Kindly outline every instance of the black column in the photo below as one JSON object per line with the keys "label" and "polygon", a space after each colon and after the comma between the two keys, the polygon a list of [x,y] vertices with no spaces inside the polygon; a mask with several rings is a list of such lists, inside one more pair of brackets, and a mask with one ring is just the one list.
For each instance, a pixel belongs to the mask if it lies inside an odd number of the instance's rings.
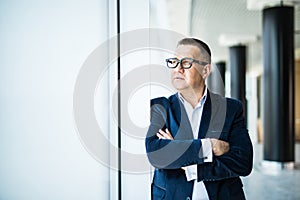
{"label": "black column", "polygon": [[222,79],[222,83],[225,87],[225,77],[226,67],[226,63],[223,61],[219,61],[221,62],[217,62],[216,64],[218,71],[219,69],[220,76]]}
{"label": "black column", "polygon": [[220,96],[225,96],[225,79],[226,63],[222,61],[215,63],[214,67],[215,67],[213,71],[207,79],[207,84],[209,89],[213,92],[222,95]]}
{"label": "black column", "polygon": [[294,7],[274,7],[263,10],[263,56],[264,60],[263,87],[263,122],[264,144],[264,160],[280,162],[294,162]]}
{"label": "black column", "polygon": [[244,115],[246,118],[246,114],[247,108],[245,94],[245,87],[246,67],[246,46],[242,45],[237,45],[229,48],[230,58],[230,63],[231,83],[231,97],[238,99],[243,103],[244,111]]}

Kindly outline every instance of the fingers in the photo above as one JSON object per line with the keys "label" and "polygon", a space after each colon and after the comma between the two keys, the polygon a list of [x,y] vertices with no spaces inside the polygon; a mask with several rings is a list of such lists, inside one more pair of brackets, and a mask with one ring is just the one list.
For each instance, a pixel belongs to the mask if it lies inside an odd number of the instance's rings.
{"label": "fingers", "polygon": [[163,135],[162,135],[158,132],[157,134],[156,132],[156,136],[160,139],[165,139]]}
{"label": "fingers", "polygon": [[212,146],[212,150],[215,156],[220,156],[228,152],[230,148],[229,145],[229,143],[224,141],[212,138],[209,140],[211,140]]}
{"label": "fingers", "polygon": [[167,128],[165,129],[167,134],[170,136],[171,136],[171,134]]}
{"label": "fingers", "polygon": [[173,138],[171,134],[168,130],[169,129],[164,130],[166,131],[165,133],[163,130],[159,129],[159,133],[158,131],[157,135],[159,138],[160,139],[168,139],[173,140]]}
{"label": "fingers", "polygon": [[164,129],[166,130],[164,131],[160,129],[159,130],[158,134],[157,132],[156,134],[159,139],[165,139],[174,140],[173,136],[171,134],[168,129]]}
{"label": "fingers", "polygon": [[212,149],[213,151],[217,151],[216,142],[217,144],[217,139],[211,138],[210,140],[212,145]]}

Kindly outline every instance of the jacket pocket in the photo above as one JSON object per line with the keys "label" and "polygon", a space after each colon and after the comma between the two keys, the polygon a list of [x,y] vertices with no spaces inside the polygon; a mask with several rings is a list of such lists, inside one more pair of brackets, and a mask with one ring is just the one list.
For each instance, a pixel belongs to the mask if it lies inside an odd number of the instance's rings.
{"label": "jacket pocket", "polygon": [[220,131],[218,130],[209,130],[207,133],[206,138],[214,138],[219,139],[225,141],[227,141],[229,136],[229,131],[225,130]]}

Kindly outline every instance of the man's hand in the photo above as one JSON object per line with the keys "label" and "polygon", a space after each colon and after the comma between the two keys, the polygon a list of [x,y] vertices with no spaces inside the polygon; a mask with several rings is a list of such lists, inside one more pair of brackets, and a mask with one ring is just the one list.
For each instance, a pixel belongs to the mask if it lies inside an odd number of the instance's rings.
{"label": "man's hand", "polygon": [[159,130],[158,134],[157,132],[156,134],[159,139],[165,139],[174,140],[173,136],[171,134],[167,128],[166,127],[165,131],[164,131],[160,129]]}
{"label": "man's hand", "polygon": [[215,156],[220,156],[228,152],[230,148],[229,145],[229,143],[224,141],[213,138],[210,138],[210,140],[212,144],[212,149]]}

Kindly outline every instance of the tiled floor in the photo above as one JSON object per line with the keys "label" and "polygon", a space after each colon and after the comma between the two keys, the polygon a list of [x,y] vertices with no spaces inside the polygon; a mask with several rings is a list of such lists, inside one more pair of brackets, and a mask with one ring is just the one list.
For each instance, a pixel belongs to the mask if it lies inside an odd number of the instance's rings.
{"label": "tiled floor", "polygon": [[297,166],[297,169],[293,170],[284,170],[275,175],[266,174],[261,168],[262,154],[262,145],[258,144],[255,147],[255,157],[254,168],[250,176],[243,178],[244,188],[246,195],[247,200],[300,200],[300,171],[298,163],[300,163],[300,144],[296,144],[296,156],[295,158]]}

